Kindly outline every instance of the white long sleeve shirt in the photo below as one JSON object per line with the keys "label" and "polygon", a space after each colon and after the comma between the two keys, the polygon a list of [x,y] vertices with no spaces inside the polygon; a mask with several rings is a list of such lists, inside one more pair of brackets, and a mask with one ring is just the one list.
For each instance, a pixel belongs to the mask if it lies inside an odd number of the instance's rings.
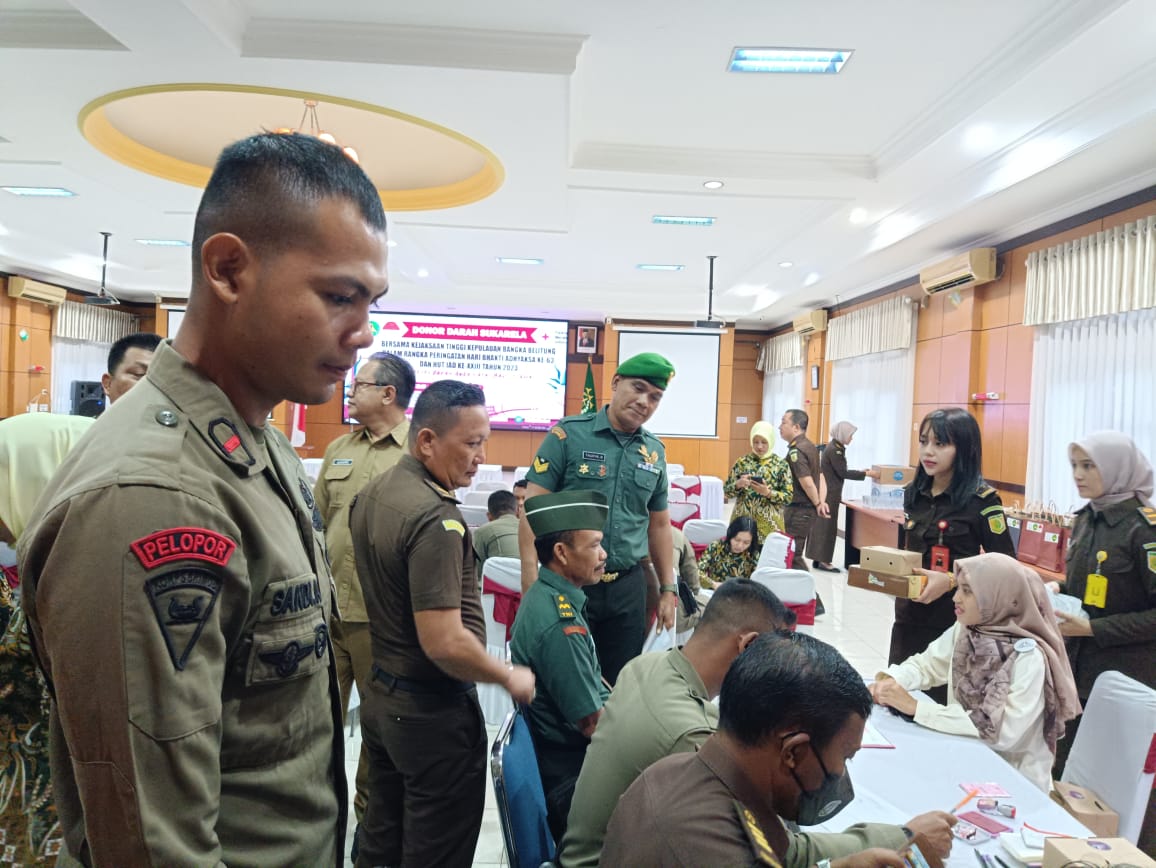
{"label": "white long sleeve shirt", "polygon": [[[1044,701],[1045,659],[1037,644],[1029,639],[1018,642],[1004,717],[996,741],[989,744],[997,753],[1046,793],[1051,788],[1051,770],[1054,759],[1044,737]],[[942,706],[931,700],[917,701],[915,722],[937,731],[978,738],[978,733],[967,712],[955,698],[951,664],[956,641],[963,627],[957,623],[934,641],[927,650],[883,670],[907,690],[920,690],[946,684],[949,705]]]}

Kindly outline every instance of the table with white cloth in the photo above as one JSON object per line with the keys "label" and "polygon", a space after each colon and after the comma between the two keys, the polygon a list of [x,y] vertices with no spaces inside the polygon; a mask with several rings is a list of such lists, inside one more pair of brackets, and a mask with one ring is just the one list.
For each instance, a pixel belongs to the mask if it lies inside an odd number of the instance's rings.
{"label": "table with white cloth", "polygon": [[724,519],[724,502],[723,479],[711,476],[703,475],[699,477],[701,486],[700,518],[707,519]]}
{"label": "table with white cloth", "polygon": [[[878,822],[902,825],[915,816],[933,810],[949,811],[967,795],[959,784],[996,782],[1012,795],[999,798],[999,802],[1014,804],[1017,810],[1015,819],[996,814],[986,815],[1014,830],[1002,834],[1018,836],[1025,822],[1038,829],[1075,837],[1088,837],[1092,833],[979,739],[938,733],[902,718],[877,705],[870,722],[895,748],[862,747],[848,765],[855,791],[855,799],[828,823],[810,829],[835,832],[859,822]],[[956,839],[947,866],[954,868],[976,868],[977,862],[972,850],[998,856],[1014,868],[1019,865],[995,837],[976,846]],[[958,812],[977,811],[975,798]]]}

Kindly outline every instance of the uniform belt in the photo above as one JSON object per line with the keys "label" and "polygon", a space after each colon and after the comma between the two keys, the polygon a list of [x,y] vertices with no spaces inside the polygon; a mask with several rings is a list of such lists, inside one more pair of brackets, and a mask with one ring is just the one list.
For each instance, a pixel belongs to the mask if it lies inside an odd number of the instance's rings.
{"label": "uniform belt", "polygon": [[455,695],[468,692],[476,687],[474,683],[448,679],[409,679],[396,676],[384,671],[374,663],[372,667],[373,678],[381,682],[391,689],[395,689],[414,694],[433,695]]}
{"label": "uniform belt", "polygon": [[617,581],[618,579],[627,575],[639,566],[636,564],[629,567],[623,568],[613,572],[609,571],[605,572],[599,580],[603,583],[611,583]]}

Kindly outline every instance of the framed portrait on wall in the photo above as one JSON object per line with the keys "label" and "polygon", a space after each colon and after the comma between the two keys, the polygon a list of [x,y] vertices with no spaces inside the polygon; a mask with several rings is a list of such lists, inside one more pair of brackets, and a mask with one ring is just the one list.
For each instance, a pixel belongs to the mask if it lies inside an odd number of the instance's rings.
{"label": "framed portrait on wall", "polygon": [[810,385],[811,389],[818,389],[820,384],[820,365],[811,365],[810,370],[810,378],[811,382]]}
{"label": "framed portrait on wall", "polygon": [[577,326],[576,331],[577,335],[576,340],[576,349],[578,353],[591,354],[596,353],[598,328],[595,326]]}

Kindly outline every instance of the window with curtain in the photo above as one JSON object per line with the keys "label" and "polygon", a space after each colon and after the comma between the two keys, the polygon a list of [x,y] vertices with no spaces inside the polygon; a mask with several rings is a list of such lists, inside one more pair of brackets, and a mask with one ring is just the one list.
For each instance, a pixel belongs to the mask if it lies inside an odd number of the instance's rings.
{"label": "window with curtain", "polygon": [[[830,425],[846,420],[859,427],[846,454],[850,469],[864,469],[873,464],[908,464],[909,456],[915,362],[915,347],[913,342],[908,348],[868,354],[835,361],[832,366]],[[844,487],[844,499],[857,499],[869,495],[871,480],[862,482],[848,481]],[[830,431],[816,431],[809,432],[816,443],[830,441]]]}
{"label": "window with curtain", "polygon": [[[762,419],[770,421],[776,428],[785,410],[803,407],[804,383],[803,366],[799,366],[764,373],[762,412]],[[778,443],[774,452],[781,455],[785,454],[785,444]]]}
{"label": "window with curtain", "polygon": [[99,381],[107,366],[108,352],[115,341],[138,330],[139,319],[134,315],[101,307],[66,301],[57,308],[53,315],[53,330],[51,374],[51,410],[56,413],[70,413],[72,408],[72,382],[77,381]]}
{"label": "window with curtain", "polygon": [[1156,371],[1156,307],[1131,312],[1036,327],[1033,347],[1032,386],[1029,420],[1028,467],[1025,498],[1029,501],[1054,501],[1061,510],[1079,504],[1067,453],[1067,444],[1092,431],[1110,429],[1129,434],[1150,460],[1156,460],[1156,404],[1152,373]]}

